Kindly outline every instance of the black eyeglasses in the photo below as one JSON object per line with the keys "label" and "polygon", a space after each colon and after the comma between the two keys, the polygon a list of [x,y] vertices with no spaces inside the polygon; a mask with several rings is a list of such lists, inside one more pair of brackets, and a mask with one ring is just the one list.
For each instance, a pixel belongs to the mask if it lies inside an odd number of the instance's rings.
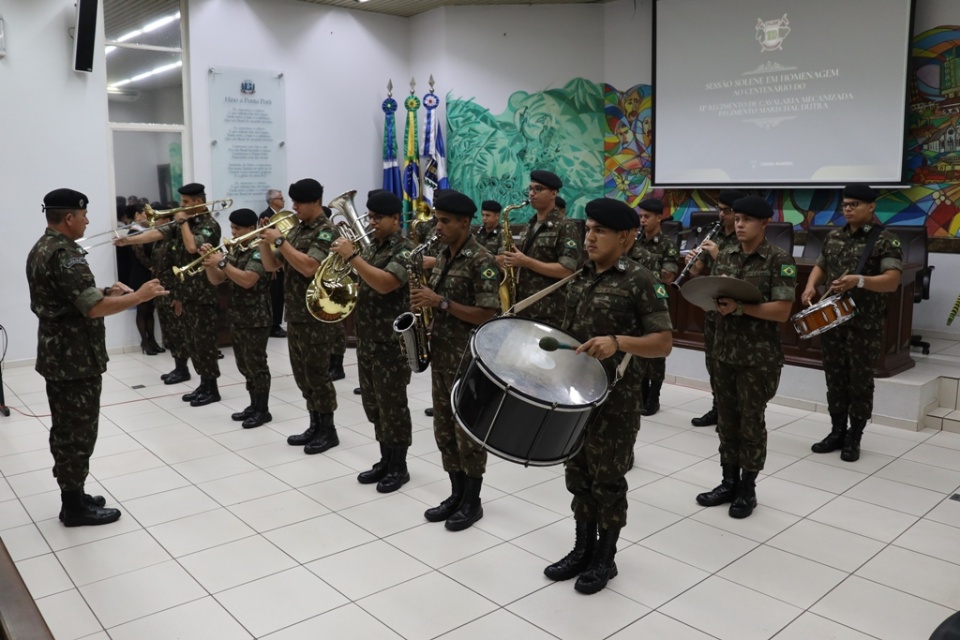
{"label": "black eyeglasses", "polygon": [[841,210],[854,209],[860,206],[862,203],[858,201],[845,201],[840,204]]}
{"label": "black eyeglasses", "polygon": [[528,193],[532,193],[537,194],[547,189],[547,188],[541,185],[528,185]]}
{"label": "black eyeglasses", "polygon": [[718,207],[718,211],[722,214],[728,214],[734,211],[731,207]]}

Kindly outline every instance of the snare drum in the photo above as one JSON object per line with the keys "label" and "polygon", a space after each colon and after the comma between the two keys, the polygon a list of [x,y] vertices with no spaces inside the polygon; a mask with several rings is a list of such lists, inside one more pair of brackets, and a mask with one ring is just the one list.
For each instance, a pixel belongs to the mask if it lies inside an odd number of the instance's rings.
{"label": "snare drum", "polygon": [[493,454],[505,459],[526,465],[545,466],[562,463],[578,451],[582,440],[581,436],[595,409],[606,400],[610,386],[604,368],[597,359],[568,349],[545,351],[538,346],[541,338],[552,335],[561,344],[579,346],[580,342],[565,332],[543,323],[516,317],[498,317],[478,327],[470,338],[464,373],[450,390],[454,416],[465,433]]}
{"label": "snare drum", "polygon": [[856,305],[851,297],[841,294],[837,294],[824,299],[818,303],[792,316],[791,320],[801,339],[808,339],[821,334],[850,320],[856,313]]}

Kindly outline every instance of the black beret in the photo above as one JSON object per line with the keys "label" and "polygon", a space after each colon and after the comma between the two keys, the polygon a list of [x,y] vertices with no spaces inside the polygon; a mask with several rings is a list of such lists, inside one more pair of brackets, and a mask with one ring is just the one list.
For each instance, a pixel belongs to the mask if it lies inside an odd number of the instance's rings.
{"label": "black beret", "polygon": [[50,192],[44,197],[42,210],[53,209],[83,210],[87,208],[89,201],[86,195],[78,191],[67,188],[60,188]]}
{"label": "black beret", "polygon": [[563,198],[558,196],[555,200],[555,204],[558,209],[562,209],[566,207],[566,202]]}
{"label": "black beret", "polygon": [[288,192],[289,197],[294,201],[304,203],[313,202],[321,200],[323,196],[323,187],[316,179],[306,178],[298,181],[290,185]]}
{"label": "black beret", "polygon": [[229,216],[229,221],[234,224],[240,227],[252,227],[257,226],[258,220],[257,214],[253,210],[246,208],[241,208],[231,212]]}
{"label": "black beret", "polygon": [[543,170],[535,170],[530,173],[531,181],[536,182],[545,186],[550,189],[559,190],[563,184],[561,179],[555,174],[551,172]]}
{"label": "black beret", "polygon": [[401,213],[402,207],[402,202],[399,197],[389,191],[381,190],[376,190],[368,199],[366,203],[366,209],[375,214],[383,216],[388,216]]}
{"label": "black beret", "polygon": [[383,189],[373,189],[367,192],[369,193],[367,194],[368,198],[369,198],[378,193],[384,192],[387,193],[391,193],[390,191]]}
{"label": "black beret", "polygon": [[196,196],[205,195],[205,189],[204,185],[197,183],[190,183],[180,187],[178,191],[181,195]]}
{"label": "black beret", "polygon": [[718,199],[719,202],[733,208],[734,203],[747,195],[737,190],[725,190],[720,192]]}
{"label": "black beret", "polygon": [[843,196],[846,197],[869,203],[875,202],[879,198],[879,193],[867,185],[863,184],[852,184],[846,186],[843,191]]}
{"label": "black beret", "polygon": [[664,206],[662,200],[655,198],[648,198],[641,201],[637,206],[641,209],[654,213],[661,214],[663,211]]}
{"label": "black beret", "polygon": [[434,206],[437,211],[441,211],[452,215],[464,217],[472,217],[476,211],[476,206],[473,200],[466,195],[452,189],[444,190],[439,196],[435,198]]}
{"label": "black beret", "polygon": [[484,200],[481,205],[481,210],[485,211],[489,211],[493,212],[498,213],[502,212],[502,205],[498,202],[494,200]]}
{"label": "black beret", "polygon": [[594,220],[603,226],[616,231],[635,229],[639,227],[639,217],[634,209],[622,201],[609,198],[597,198],[586,204],[585,211],[587,217]]}
{"label": "black beret", "polygon": [[773,217],[773,210],[771,206],[765,199],[755,196],[746,196],[736,201],[732,206],[735,212],[755,218],[762,219],[768,219]]}

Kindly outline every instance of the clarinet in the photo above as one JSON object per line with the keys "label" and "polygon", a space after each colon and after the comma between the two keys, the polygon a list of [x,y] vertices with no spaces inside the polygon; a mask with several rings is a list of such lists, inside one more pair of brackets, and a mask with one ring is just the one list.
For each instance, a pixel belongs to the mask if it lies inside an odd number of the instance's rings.
{"label": "clarinet", "polygon": [[688,257],[687,263],[683,270],[672,284],[679,289],[683,283],[689,276],[690,271],[703,254],[703,243],[714,238],[722,226],[722,223],[719,219],[709,230],[700,244]]}

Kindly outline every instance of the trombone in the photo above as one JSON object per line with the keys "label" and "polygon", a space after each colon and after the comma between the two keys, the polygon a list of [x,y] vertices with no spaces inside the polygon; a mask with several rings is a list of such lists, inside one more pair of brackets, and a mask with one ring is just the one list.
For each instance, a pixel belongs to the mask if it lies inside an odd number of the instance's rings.
{"label": "trombone", "polygon": [[[193,205],[166,210],[155,210],[147,204],[144,209],[148,219],[148,227],[144,230],[159,229],[178,223],[174,220],[163,223],[157,224],[157,219],[175,215],[181,212],[187,212],[202,208],[203,210],[191,213],[186,217],[189,219],[207,214],[217,214],[228,209],[233,206],[233,199],[227,198]],[[121,237],[119,231],[128,230],[134,225],[130,224],[96,234],[79,240],[90,239],[110,234],[114,236],[83,248],[87,250],[107,244],[112,244],[114,240]]]}
{"label": "trombone", "polygon": [[[264,229],[275,226],[285,237],[295,225],[294,219],[297,213],[284,211],[274,215],[266,225],[255,229],[238,237],[224,239],[219,246],[212,248],[208,251],[204,252],[191,262],[181,267],[176,266],[172,268],[173,274],[183,283],[187,275],[194,276],[204,271],[203,261],[206,257],[214,253],[221,251],[229,253],[238,247],[242,250],[248,250],[258,246],[261,240],[257,235]],[[243,244],[252,238],[254,239],[248,244]]]}

